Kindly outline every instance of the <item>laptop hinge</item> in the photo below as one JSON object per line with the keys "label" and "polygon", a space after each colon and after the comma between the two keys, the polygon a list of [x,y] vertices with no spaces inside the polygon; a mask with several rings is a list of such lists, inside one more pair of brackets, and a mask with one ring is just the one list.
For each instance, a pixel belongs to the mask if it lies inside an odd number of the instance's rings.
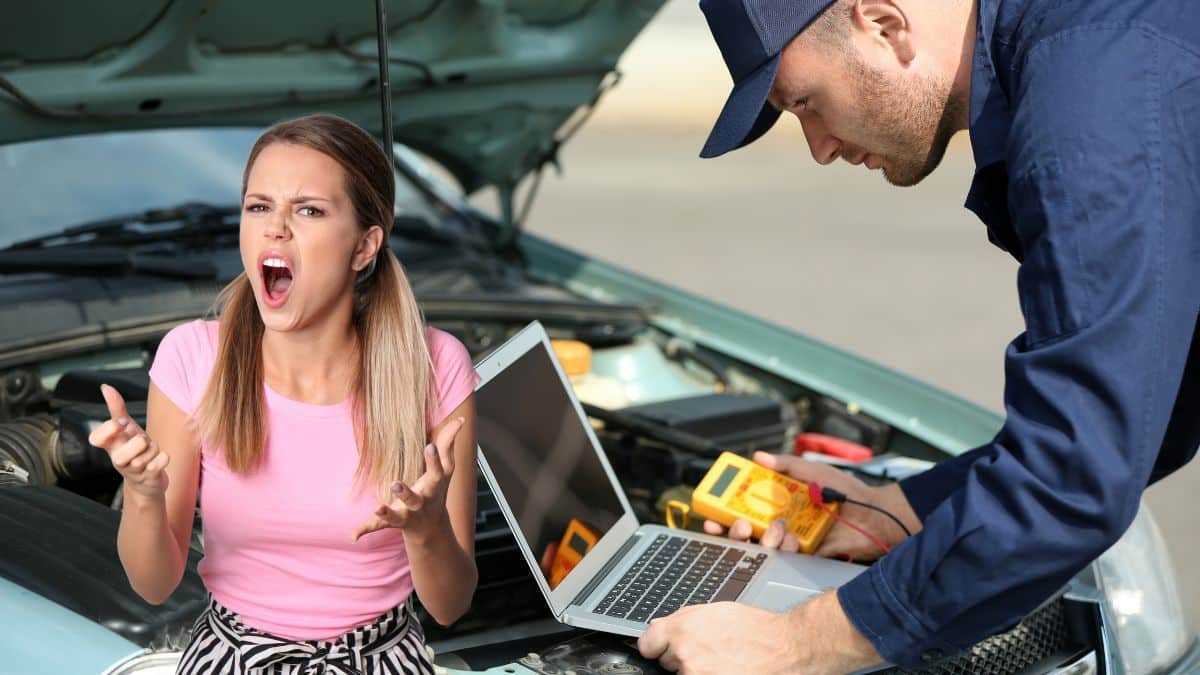
{"label": "laptop hinge", "polygon": [[621,547],[597,573],[574,599],[571,604],[577,605],[582,603],[623,559],[628,552],[642,535],[640,530],[634,532],[624,543]]}

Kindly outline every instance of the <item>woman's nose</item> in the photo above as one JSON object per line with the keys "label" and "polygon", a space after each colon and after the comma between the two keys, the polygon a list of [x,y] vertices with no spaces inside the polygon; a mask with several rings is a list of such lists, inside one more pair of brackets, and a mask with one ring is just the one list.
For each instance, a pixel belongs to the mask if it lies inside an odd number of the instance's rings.
{"label": "woman's nose", "polygon": [[285,239],[290,236],[290,228],[287,221],[287,213],[280,209],[269,218],[264,233],[265,238],[276,240]]}

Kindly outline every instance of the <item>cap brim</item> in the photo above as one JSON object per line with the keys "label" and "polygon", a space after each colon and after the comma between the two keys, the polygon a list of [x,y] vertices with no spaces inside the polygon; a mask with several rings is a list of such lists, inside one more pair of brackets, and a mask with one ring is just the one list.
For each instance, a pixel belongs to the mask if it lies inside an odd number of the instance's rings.
{"label": "cap brim", "polygon": [[735,84],[700,154],[704,158],[716,157],[750,143],[768,131],[779,117],[779,111],[767,102],[777,71],[781,56],[777,54]]}

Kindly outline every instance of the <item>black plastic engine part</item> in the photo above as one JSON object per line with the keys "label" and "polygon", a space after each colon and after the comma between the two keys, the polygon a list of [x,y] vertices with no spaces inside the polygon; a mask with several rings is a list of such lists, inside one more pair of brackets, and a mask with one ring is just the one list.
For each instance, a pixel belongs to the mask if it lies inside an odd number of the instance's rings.
{"label": "black plastic engine part", "polygon": [[41,384],[41,380],[32,372],[25,370],[13,370],[0,375],[0,420],[6,420],[24,414],[36,404],[44,400],[46,393]]}
{"label": "black plastic engine part", "polygon": [[[58,412],[60,435],[60,455],[64,470],[59,484],[73,491],[91,495],[101,489],[111,489],[119,483],[119,475],[113,470],[111,461],[104,450],[91,445],[88,440],[92,427],[107,420],[109,415],[106,405],[93,403],[64,405]],[[145,422],[145,402],[129,400],[126,404],[127,409],[133,419],[144,426]]]}
{"label": "black plastic engine part", "polygon": [[817,400],[805,424],[806,431],[824,434],[848,440],[870,448],[878,455],[887,451],[891,428],[885,423],[863,413],[853,412],[845,404],[830,398],[824,397]]}
{"label": "black plastic engine part", "polygon": [[57,487],[46,486],[0,488],[0,540],[4,541],[5,553],[0,558],[0,575],[81,615],[105,626],[139,645],[156,648],[182,646],[190,634],[192,624],[207,602],[207,594],[196,571],[199,553],[191,550],[180,586],[161,606],[152,606],[140,598],[130,586],[117,554],[117,533],[120,514],[106,507]]}
{"label": "black plastic engine part", "polygon": [[743,455],[748,455],[757,449],[772,452],[787,452],[795,429],[796,416],[792,407],[765,396],[741,394],[709,394],[623,408],[622,413],[635,415],[668,428],[705,439],[721,449]]}
{"label": "black plastic engine part", "polygon": [[108,384],[116,388],[126,401],[147,401],[150,381],[147,368],[135,368],[104,370],[91,370],[71,371],[64,374],[56,384],[53,393],[53,398],[56,403],[71,402],[105,404],[99,388],[101,384]]}

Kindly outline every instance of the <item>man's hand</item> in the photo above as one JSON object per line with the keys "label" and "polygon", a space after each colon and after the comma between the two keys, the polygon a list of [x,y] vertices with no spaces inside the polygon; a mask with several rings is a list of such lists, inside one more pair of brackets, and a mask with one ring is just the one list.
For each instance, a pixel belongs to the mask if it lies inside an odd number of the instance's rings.
{"label": "man's hand", "polygon": [[649,629],[637,643],[642,657],[656,659],[667,669],[687,675],[742,673],[785,674],[842,674],[880,663],[881,659],[872,645],[849,623],[834,592],[828,592],[787,613],[775,613],[735,603],[725,602],[687,607],[670,616],[652,621]]}
{"label": "man's hand", "polygon": [[[829,465],[806,461],[793,456],[756,452],[753,459],[762,466],[805,482],[815,482],[824,487],[834,488],[852,499],[876,505],[896,515],[914,533],[921,529],[921,524],[898,485],[870,486],[841,470]],[[814,553],[824,557],[849,557],[855,560],[871,560],[879,557],[885,552],[861,534],[839,521],[834,524]],[[906,539],[903,531],[887,517],[871,509],[847,503],[842,505],[840,512],[842,517],[876,536],[891,548]],[[799,544],[794,535],[785,532],[781,523],[773,523],[762,535],[760,542],[763,546],[789,551],[798,551]],[[751,527],[748,521],[740,518],[729,527],[728,536],[732,539],[745,542],[751,538]],[[704,528],[706,532],[717,535],[726,534],[725,528],[713,521],[705,521]]]}
{"label": "man's hand", "polygon": [[399,480],[392,484],[393,500],[388,504],[381,504],[369,519],[357,528],[351,536],[355,542],[363,535],[387,528],[398,528],[403,530],[406,537],[451,536],[451,527],[446,504],[446,495],[455,467],[453,450],[455,437],[466,421],[461,417],[443,426],[434,442],[426,446],[424,453],[426,470],[411,487]]}

